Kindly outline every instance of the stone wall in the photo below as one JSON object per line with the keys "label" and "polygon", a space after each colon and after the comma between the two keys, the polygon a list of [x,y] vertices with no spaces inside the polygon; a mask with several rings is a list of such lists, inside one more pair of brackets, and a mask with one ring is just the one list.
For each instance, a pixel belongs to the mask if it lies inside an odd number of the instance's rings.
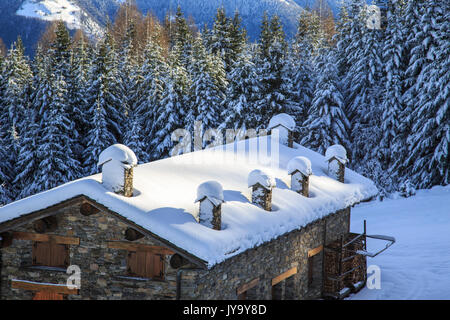
{"label": "stone wall", "polygon": [[[90,216],[83,216],[79,211],[79,204],[62,210],[57,215],[58,228],[50,234],[80,238],[80,245],[70,245],[70,265],[78,265],[81,270],[81,288],[78,295],[67,295],[66,299],[174,299],[176,294],[176,271],[170,267],[168,261],[171,256],[166,256],[165,271],[165,277],[164,281],[128,279],[119,278],[127,274],[127,250],[113,249],[107,247],[108,241],[115,240],[126,241],[123,235],[128,226],[110,214],[100,212]],[[63,270],[45,270],[32,268],[32,241],[14,239],[11,246],[1,249],[2,253],[0,293],[0,299],[32,299],[34,292],[21,289],[11,289],[11,279],[34,281],[42,283],[65,284],[69,275]],[[159,245],[147,237],[132,242],[152,245]],[[31,224],[13,230],[35,233]]]}
{"label": "stone wall", "polygon": [[[207,272],[203,271],[183,273],[183,281],[180,295],[182,299],[237,299],[236,289],[246,283],[258,277],[260,280],[258,285],[252,291],[252,298],[263,299],[272,299],[272,279],[292,268],[297,267],[298,273],[281,282],[277,289],[282,291],[285,299],[314,299],[321,296],[322,282],[321,269],[315,269],[315,282],[312,288],[308,289],[308,251],[318,247],[323,244],[323,233],[325,222],[327,226],[327,243],[335,240],[349,231],[350,207],[317,221],[299,230],[295,230],[272,241],[253,249],[248,250],[217,265]],[[316,265],[321,263],[322,252],[315,257],[319,260]]]}
{"label": "stone wall", "polygon": [[[187,270],[179,271],[181,275],[181,299],[237,299],[236,288],[258,277],[260,278],[259,284],[251,290],[251,297],[259,299],[272,299],[271,279],[294,267],[298,268],[298,273],[280,283],[279,287],[284,299],[312,299],[320,296],[321,284],[314,290],[308,290],[307,252],[323,244],[323,227],[327,224],[327,243],[336,240],[340,235],[349,231],[350,207],[297,230],[293,231],[259,247],[248,250],[217,265],[210,270]],[[177,270],[171,268],[169,264],[170,256],[166,256],[164,281],[151,280],[125,279],[119,277],[127,274],[127,251],[108,248],[107,243],[116,240],[125,241],[124,233],[128,226],[111,214],[100,212],[90,216],[83,216],[79,211],[80,204],[60,210],[57,215],[58,228],[50,234],[80,238],[80,245],[70,245],[70,264],[79,266],[81,270],[81,288],[78,295],[67,295],[66,299],[175,299],[177,290],[176,285]],[[14,239],[11,246],[1,249],[0,299],[32,299],[34,292],[21,289],[11,289],[11,279],[27,280],[44,283],[65,284],[69,275],[63,270],[46,270],[31,268],[32,260],[32,241]],[[152,245],[160,245],[147,237],[132,242]],[[33,232],[32,223],[15,229],[14,231]],[[320,277],[321,273],[316,271],[316,277]]]}

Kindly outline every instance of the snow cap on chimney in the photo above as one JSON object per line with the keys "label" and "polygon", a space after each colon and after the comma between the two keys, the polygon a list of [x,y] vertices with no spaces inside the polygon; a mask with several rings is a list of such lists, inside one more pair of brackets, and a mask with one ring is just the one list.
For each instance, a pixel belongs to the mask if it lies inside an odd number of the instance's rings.
{"label": "snow cap on chimney", "polygon": [[199,185],[197,189],[197,197],[195,202],[200,202],[199,217],[199,222],[204,225],[210,228],[217,230],[221,230],[221,206],[223,202],[224,204],[223,188],[221,184],[215,181],[208,181]]}
{"label": "snow cap on chimney", "polygon": [[126,146],[121,144],[114,144],[106,149],[100,154],[97,166],[102,168],[102,183],[104,187],[116,193],[121,194],[127,197],[131,197],[133,193],[133,169],[137,164],[137,158],[133,151]]}
{"label": "snow cap on chimney", "polygon": [[347,157],[347,153],[345,149],[342,145],[337,144],[331,146],[327,148],[325,156],[326,160],[328,163],[328,174],[332,177],[340,182],[344,183],[345,170],[345,166],[349,161]]}
{"label": "snow cap on chimney", "polygon": [[296,125],[295,121],[293,117],[285,113],[281,113],[273,116],[269,122],[268,130],[271,130],[275,129],[279,130],[279,135],[280,143],[292,148],[293,146],[293,133],[295,130]]}
{"label": "snow cap on chimney", "polygon": [[309,194],[309,176],[312,175],[311,161],[308,158],[301,156],[293,158],[289,161],[288,166],[288,174],[291,175],[291,188],[292,190],[301,194],[308,198]]}
{"label": "snow cap on chimney", "polygon": [[267,211],[271,211],[272,205],[272,190],[276,184],[274,179],[269,175],[261,170],[257,169],[250,172],[248,176],[248,187],[252,187],[252,203],[262,208]]}

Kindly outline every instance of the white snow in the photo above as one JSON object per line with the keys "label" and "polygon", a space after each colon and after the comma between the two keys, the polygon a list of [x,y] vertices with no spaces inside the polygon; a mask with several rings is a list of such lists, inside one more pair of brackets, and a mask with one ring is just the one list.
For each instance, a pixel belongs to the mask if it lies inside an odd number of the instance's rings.
{"label": "white snow", "polygon": [[116,192],[123,191],[125,180],[125,169],[129,169],[137,165],[137,160],[136,156],[132,150],[125,146],[120,144],[114,144],[100,153],[99,160],[97,165],[102,167],[102,183],[105,188],[111,191]]}
{"label": "white snow", "polygon": [[326,160],[327,161],[328,161],[334,157],[340,162],[345,165],[348,162],[347,153],[344,147],[341,145],[336,144],[331,146],[327,148],[325,156]]}
{"label": "white snow", "polygon": [[[0,208],[0,223],[53,205],[80,195],[84,195],[203,260],[211,267],[224,260],[330,214],[376,195],[378,190],[371,181],[350,170],[346,171],[346,183],[342,184],[328,177],[326,163],[323,156],[296,144],[293,149],[280,144],[279,167],[272,167],[270,163],[254,165],[248,154],[234,153],[234,149],[247,151],[250,145],[267,146],[268,152],[272,152],[270,137],[262,137],[238,142],[238,146],[234,145],[205,150],[137,166],[134,170],[134,196],[128,198],[112,192],[102,187],[100,174],[74,181],[53,189],[12,203]],[[210,180],[218,181],[223,187],[223,194],[225,202],[222,206],[222,231],[213,230],[198,223],[194,217],[199,208],[195,201],[199,184]],[[251,191],[247,184],[248,174],[256,168],[260,168],[275,178],[276,186],[272,195],[273,199],[272,212],[267,212],[250,203]],[[314,175],[310,177],[310,197],[306,198],[288,188],[290,177],[287,173],[287,164],[293,157],[304,156],[311,160]],[[203,161],[194,161],[200,157]]]}
{"label": "white snow", "polygon": [[270,189],[276,186],[276,183],[274,178],[270,175],[263,171],[259,169],[254,169],[256,170],[251,171],[248,176],[248,187],[251,187],[259,183],[261,186],[267,189]]}
{"label": "white snow", "polygon": [[103,152],[101,152],[99,156],[99,160],[97,166],[101,166],[107,162],[114,160],[123,164],[125,168],[130,168],[131,166],[135,166],[137,163],[137,158],[135,154],[131,149],[124,145],[120,144],[115,144],[105,149]]}
{"label": "white snow", "polygon": [[311,162],[308,158],[300,156],[294,158],[290,160],[287,167],[288,173],[290,175],[296,171],[298,171],[304,175],[309,177],[312,173],[312,167]]}
{"label": "white snow", "polygon": [[200,201],[206,198],[212,203],[216,206],[224,202],[223,189],[221,184],[216,181],[209,181],[202,183],[197,189],[197,199],[194,201],[196,202]]}
{"label": "white snow", "polygon": [[[423,299],[450,299],[450,186],[443,187],[438,186],[428,190],[419,190],[415,196],[409,198],[391,199],[360,204],[352,210],[352,232],[362,232],[363,219],[367,220],[367,234],[380,234],[395,237],[396,243],[375,258],[367,258],[368,266],[375,265],[381,269],[381,289],[369,289],[365,287],[357,295],[352,295],[349,299],[375,300],[404,299],[408,300]],[[368,251],[375,252],[384,247],[386,242],[368,238]]]}
{"label": "white snow", "polygon": [[48,21],[55,21],[60,20],[64,21],[69,29],[82,29],[89,34],[96,36],[101,35],[101,27],[83,11],[71,0],[25,0],[16,13],[17,15],[34,18],[42,19]]}
{"label": "white snow", "polygon": [[283,113],[280,114],[274,115],[270,120],[268,128],[270,130],[278,126],[282,126],[287,129],[294,132],[296,124],[295,121],[293,117],[287,114]]}

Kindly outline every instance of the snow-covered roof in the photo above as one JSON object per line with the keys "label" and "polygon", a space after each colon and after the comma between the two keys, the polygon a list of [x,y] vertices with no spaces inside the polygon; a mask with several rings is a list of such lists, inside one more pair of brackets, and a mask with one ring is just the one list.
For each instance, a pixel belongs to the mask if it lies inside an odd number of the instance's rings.
{"label": "snow-covered roof", "polygon": [[101,166],[109,161],[114,160],[122,164],[126,167],[136,166],[137,162],[137,158],[134,152],[126,146],[121,144],[115,144],[105,149],[103,152],[101,152],[99,156],[99,160],[97,166]]}
{"label": "snow-covered roof", "polygon": [[216,206],[224,202],[223,189],[221,184],[216,181],[208,181],[199,185],[197,189],[197,197],[195,201],[196,202],[202,201],[205,197],[206,198],[212,203]]}
{"label": "snow-covered roof", "polygon": [[[270,162],[266,164],[254,164],[242,151],[248,152],[249,146],[264,145],[262,140],[267,138],[261,137],[238,142],[238,146],[229,145],[224,148],[208,149],[140,165],[134,168],[134,197],[126,197],[107,190],[101,183],[101,174],[86,177],[24,199],[12,203],[0,208],[0,224],[5,222],[79,196],[85,196],[178,247],[206,262],[209,267],[288,232],[298,229],[316,220],[376,195],[378,191],[373,182],[350,170],[346,170],[346,184],[341,183],[327,176],[327,164],[323,156],[296,144],[291,148],[279,144],[279,166],[272,166]],[[222,230],[214,230],[198,223],[193,216],[199,211],[199,203],[195,203],[197,188],[201,183],[211,180],[219,181],[223,188],[223,195],[225,202],[222,206]],[[247,183],[248,174],[255,169],[260,169],[275,177],[276,183],[272,196],[272,211],[268,212],[251,203],[251,191]],[[304,156],[311,160],[314,174],[310,178],[310,198],[305,197],[289,189],[291,179],[287,171],[287,164],[293,157]],[[272,145],[269,139],[267,144],[269,153]],[[236,153],[233,148],[242,152]]]}
{"label": "snow-covered roof", "polygon": [[291,131],[294,131],[296,124],[296,123],[293,117],[285,113],[275,115],[270,119],[268,129],[270,130],[280,125]]}
{"label": "snow-covered roof", "polygon": [[251,171],[248,176],[248,187],[251,187],[257,184],[259,184],[263,187],[267,189],[270,189],[276,186],[276,183],[274,178],[269,174],[259,169],[254,169],[256,170]]}
{"label": "snow-covered roof", "polygon": [[287,171],[288,169],[288,174],[292,174],[297,171],[301,173],[306,176],[310,176],[313,172],[312,171],[312,166],[311,162],[308,158],[301,156],[299,156],[292,159],[288,162]]}
{"label": "snow-covered roof", "polygon": [[341,163],[345,164],[349,161],[347,157],[347,153],[345,148],[341,145],[337,144],[331,146],[327,148],[325,156],[327,162],[333,158],[335,158]]}

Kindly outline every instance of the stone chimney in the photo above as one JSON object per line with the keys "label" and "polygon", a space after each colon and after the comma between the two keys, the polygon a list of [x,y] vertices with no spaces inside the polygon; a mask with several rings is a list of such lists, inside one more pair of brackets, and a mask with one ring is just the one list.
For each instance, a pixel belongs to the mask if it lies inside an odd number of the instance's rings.
{"label": "stone chimney", "polygon": [[100,154],[97,166],[102,168],[102,185],[109,190],[127,197],[132,197],[133,193],[133,169],[137,164],[137,160],[136,156],[132,150],[125,146],[120,144],[114,144],[106,149]]}
{"label": "stone chimney", "polygon": [[312,174],[311,163],[309,159],[305,157],[300,156],[294,158],[289,161],[288,166],[288,174],[291,175],[291,188],[292,190],[301,194],[306,197],[309,197],[309,178]]}
{"label": "stone chimney", "polygon": [[262,208],[267,211],[271,211],[272,207],[272,190],[275,186],[275,180],[263,171],[259,170],[254,170],[248,174],[248,187],[252,187],[252,203]]}
{"label": "stone chimney", "polygon": [[223,191],[221,184],[215,181],[208,181],[199,185],[197,192],[197,198],[195,202],[200,202],[199,213],[199,223],[215,230],[221,230],[221,206],[224,202]]}
{"label": "stone chimney", "polygon": [[340,182],[344,183],[345,173],[345,166],[348,162],[347,153],[345,149],[342,145],[333,145],[327,148],[325,156],[328,163],[328,175],[333,178]]}
{"label": "stone chimney", "polygon": [[291,148],[293,147],[293,133],[295,130],[296,124],[294,118],[287,114],[283,113],[272,116],[270,120],[268,128],[269,131],[274,130],[279,130],[279,135],[280,143],[287,146]]}

